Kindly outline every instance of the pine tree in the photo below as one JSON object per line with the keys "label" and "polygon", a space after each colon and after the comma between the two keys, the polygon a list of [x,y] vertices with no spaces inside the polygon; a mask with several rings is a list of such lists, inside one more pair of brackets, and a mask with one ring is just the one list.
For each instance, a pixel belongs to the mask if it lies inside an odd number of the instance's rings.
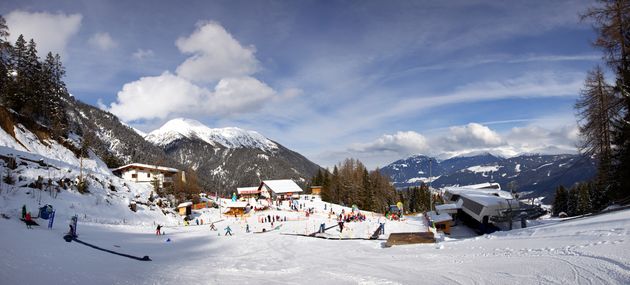
{"label": "pine tree", "polygon": [[567,203],[567,210],[566,212],[568,216],[573,216],[578,215],[578,193],[577,186],[573,186],[568,192]]}
{"label": "pine tree", "polygon": [[589,188],[587,183],[582,183],[576,188],[578,189],[578,193],[577,210],[578,214],[581,215],[589,213],[592,211],[591,199],[590,198]]}
{"label": "pine tree", "polygon": [[4,98],[0,100],[2,103],[9,90],[9,86],[10,82],[9,73],[11,63],[10,61],[11,57],[10,56],[11,46],[7,39],[9,35],[8,28],[6,24],[6,20],[0,14],[0,98]]}
{"label": "pine tree", "polygon": [[553,203],[552,206],[552,214],[553,216],[557,216],[562,212],[566,213],[568,212],[567,208],[568,202],[568,195],[567,191],[564,186],[560,185],[556,190]]}

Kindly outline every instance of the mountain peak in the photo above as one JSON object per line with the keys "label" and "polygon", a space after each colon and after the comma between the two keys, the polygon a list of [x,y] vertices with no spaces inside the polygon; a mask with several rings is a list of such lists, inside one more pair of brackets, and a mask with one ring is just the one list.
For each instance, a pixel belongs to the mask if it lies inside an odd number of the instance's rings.
{"label": "mountain peak", "polygon": [[221,145],[227,148],[258,148],[266,151],[279,148],[276,144],[257,132],[245,130],[236,127],[216,128],[210,128],[202,123],[193,119],[183,118],[176,118],[167,122],[161,127],[151,132],[144,138],[148,141],[156,145],[163,146],[182,138],[199,139],[214,146]]}

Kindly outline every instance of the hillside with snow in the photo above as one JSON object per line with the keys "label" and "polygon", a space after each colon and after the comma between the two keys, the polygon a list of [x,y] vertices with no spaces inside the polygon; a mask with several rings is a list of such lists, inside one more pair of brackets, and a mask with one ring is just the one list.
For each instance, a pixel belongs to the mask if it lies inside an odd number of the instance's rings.
{"label": "hillside with snow", "polygon": [[258,185],[261,180],[276,179],[292,179],[301,184],[305,184],[319,169],[317,165],[298,153],[290,150],[254,131],[250,131],[237,128],[210,128],[195,120],[179,118],[171,120],[158,129],[151,132],[145,137],[146,140],[161,148],[171,159],[196,171],[199,176],[203,178],[203,186],[214,191],[221,191],[225,193],[232,193],[238,187]]}
{"label": "hillside with snow", "polygon": [[[88,151],[87,157],[82,159],[65,146],[54,140],[40,138],[19,123],[13,129],[13,135],[0,128],[0,171],[2,178],[0,189],[0,212],[10,217],[19,217],[23,204],[34,216],[38,216],[38,208],[47,205],[52,205],[56,212],[56,221],[65,227],[70,217],[76,215],[87,221],[108,224],[151,224],[156,223],[175,224],[179,221],[171,214],[151,202],[153,189],[150,185],[143,185],[127,182],[113,175],[105,163],[92,152]],[[85,193],[81,193],[78,187],[80,176],[87,182]],[[78,147],[82,143],[79,136],[70,136],[70,143]],[[136,203],[138,211],[134,212],[129,207],[131,203]]]}
{"label": "hillside with snow", "polygon": [[[328,225],[337,223],[323,207],[339,212],[341,206],[300,199],[300,203],[315,210],[313,215],[306,217],[304,212],[270,211],[256,212],[244,219],[220,215],[215,209],[197,211],[194,216],[207,222],[203,226],[166,226],[164,235],[156,236],[154,226],[106,225],[81,221],[78,229],[79,239],[103,249],[138,257],[148,256],[152,261],[140,261],[98,250],[75,241],[68,243],[61,238],[66,229],[61,226],[49,230],[41,227],[29,230],[17,219],[0,219],[0,228],[4,230],[0,238],[0,275],[7,284],[39,284],[45,282],[59,284],[170,284],[191,283],[230,284],[502,284],[624,284],[630,283],[629,210],[564,221],[556,220],[523,229],[464,239],[443,237],[435,244],[423,244],[382,247],[390,232],[424,231],[428,227],[422,216],[412,216],[401,222],[385,221],[385,234],[378,240],[332,240],[292,235],[313,232],[322,221]],[[325,234],[332,237],[365,237],[384,219],[367,212],[367,222],[349,223],[343,233],[333,227]],[[277,230],[260,233],[263,228],[271,229],[270,224],[259,221],[268,214],[285,216],[288,220],[276,223]],[[219,231],[212,231],[207,224],[213,220]],[[227,226],[233,230],[233,236],[225,236]]]}

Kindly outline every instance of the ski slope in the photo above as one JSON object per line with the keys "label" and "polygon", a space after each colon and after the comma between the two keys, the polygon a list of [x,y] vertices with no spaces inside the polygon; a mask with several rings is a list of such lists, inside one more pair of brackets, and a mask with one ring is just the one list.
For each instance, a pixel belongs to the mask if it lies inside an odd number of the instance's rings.
{"label": "ski slope", "polygon": [[[461,240],[444,241],[437,244],[408,245],[382,248],[382,241],[335,241],[304,237],[283,235],[280,230],[262,234],[244,233],[244,220],[224,217],[217,225],[219,232],[211,231],[208,226],[166,227],[164,236],[154,236],[154,227],[140,226],[92,224],[79,223],[78,232],[81,240],[109,249],[137,256],[149,255],[153,261],[139,261],[99,251],[74,242],[66,243],[61,237],[67,228],[59,226],[51,230],[43,228],[28,230],[16,219],[0,219],[0,256],[0,276],[3,284],[182,284],[424,284],[628,284],[630,280],[630,248],[629,243],[630,211],[626,210],[597,216]],[[234,231],[234,236],[223,236],[223,230],[229,224]]]}

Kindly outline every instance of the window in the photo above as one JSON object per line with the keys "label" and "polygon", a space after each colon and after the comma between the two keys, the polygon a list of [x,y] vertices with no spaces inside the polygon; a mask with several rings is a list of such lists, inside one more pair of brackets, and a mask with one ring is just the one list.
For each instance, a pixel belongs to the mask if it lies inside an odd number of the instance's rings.
{"label": "window", "polygon": [[137,178],[137,174],[133,173],[135,174],[131,174],[132,179],[133,178]]}
{"label": "window", "polygon": [[151,174],[149,173],[147,173],[147,177],[150,178],[151,176]]}

